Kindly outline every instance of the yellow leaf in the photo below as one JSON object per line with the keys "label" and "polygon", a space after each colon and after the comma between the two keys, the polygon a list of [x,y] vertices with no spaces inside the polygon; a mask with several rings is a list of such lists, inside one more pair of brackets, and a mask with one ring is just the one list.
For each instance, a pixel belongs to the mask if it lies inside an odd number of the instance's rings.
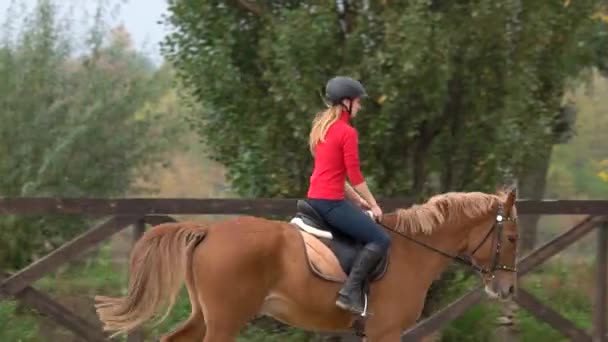
{"label": "yellow leaf", "polygon": [[608,15],[604,13],[598,12],[594,14],[593,14],[591,18],[595,20],[599,20],[605,23],[608,23]]}
{"label": "yellow leaf", "polygon": [[604,171],[602,171],[598,173],[597,176],[601,178],[604,182],[608,182],[608,172]]}
{"label": "yellow leaf", "polygon": [[387,97],[386,95],[383,95],[379,97],[377,101],[379,104],[383,104],[386,101]]}
{"label": "yellow leaf", "polygon": [[568,7],[570,5],[571,1],[569,0],[565,0],[564,3],[564,7]]}

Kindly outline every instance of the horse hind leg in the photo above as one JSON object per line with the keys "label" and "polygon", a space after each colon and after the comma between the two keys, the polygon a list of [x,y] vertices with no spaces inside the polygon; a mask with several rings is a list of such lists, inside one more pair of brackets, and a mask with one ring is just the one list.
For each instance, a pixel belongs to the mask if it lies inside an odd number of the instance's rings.
{"label": "horse hind leg", "polygon": [[198,342],[202,341],[206,333],[206,325],[199,294],[194,281],[194,271],[192,267],[192,254],[196,245],[195,243],[188,252],[190,256],[187,267],[186,282],[186,287],[191,306],[191,313],[188,319],[181,325],[172,332],[160,338],[160,342]]}
{"label": "horse hind leg", "polygon": [[[203,342],[234,342],[245,325],[259,313],[263,305],[267,293],[266,289],[249,287],[246,291],[239,290],[238,285],[226,286],[223,291],[213,292],[208,295],[213,297],[205,302],[206,333]],[[226,295],[231,292],[233,295]]]}
{"label": "horse hind leg", "polygon": [[[192,260],[192,283],[196,285],[198,298],[204,317],[206,328],[203,342],[234,342],[244,326],[260,312],[266,299],[278,277],[276,270],[280,265],[278,256],[284,238],[281,230],[275,229],[245,231],[241,233],[234,233],[237,229],[224,228],[216,230],[210,234],[202,247],[197,249]],[[254,219],[241,219],[240,224],[249,224],[253,225],[258,222]]]}
{"label": "horse hind leg", "polygon": [[194,287],[187,285],[188,294],[192,308],[191,314],[187,320],[170,333],[160,338],[160,342],[198,342],[202,341],[206,333],[206,329],[205,318],[202,309],[201,303]]}
{"label": "horse hind leg", "polygon": [[198,342],[202,341],[205,336],[206,332],[206,326],[202,312],[199,310],[195,312],[192,312],[189,318],[181,325],[172,332],[171,333],[160,338],[160,342]]}
{"label": "horse hind leg", "polygon": [[249,321],[259,314],[262,309],[264,302],[270,291],[269,281],[266,275],[271,274],[269,265],[264,265],[263,269],[252,267],[245,267],[242,263],[242,259],[228,261],[224,259],[222,267],[214,270],[214,276],[206,279],[204,283],[196,281],[200,286],[200,294],[199,301],[205,316],[206,330],[204,342],[234,342],[241,331]]}

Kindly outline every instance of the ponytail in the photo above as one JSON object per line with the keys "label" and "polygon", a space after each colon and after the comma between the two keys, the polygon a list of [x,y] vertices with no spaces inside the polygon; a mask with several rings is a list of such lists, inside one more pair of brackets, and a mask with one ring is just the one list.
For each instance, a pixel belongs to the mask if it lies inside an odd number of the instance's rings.
{"label": "ponytail", "polygon": [[312,126],[309,137],[309,146],[311,154],[314,156],[315,146],[320,142],[325,142],[325,136],[330,126],[337,121],[340,117],[342,110],[342,106],[336,105],[318,113],[313,121]]}

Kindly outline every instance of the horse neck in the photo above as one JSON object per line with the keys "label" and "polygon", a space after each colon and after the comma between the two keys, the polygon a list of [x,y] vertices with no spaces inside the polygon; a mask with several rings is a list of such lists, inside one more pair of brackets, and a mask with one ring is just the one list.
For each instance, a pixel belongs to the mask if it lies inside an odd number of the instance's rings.
{"label": "horse neck", "polygon": [[[408,272],[414,272],[421,284],[429,284],[436,279],[453,260],[432,249],[423,246],[405,237],[401,236],[394,236],[392,243],[393,248],[398,250],[405,255],[406,260],[398,261],[406,267]],[[437,229],[431,234],[419,233],[402,233],[413,239],[450,255],[455,256],[466,247],[467,236],[473,224],[472,222],[463,222],[451,226],[441,227]],[[389,227],[396,227],[396,217],[393,213],[383,216],[383,224]],[[394,232],[397,235],[402,234]]]}

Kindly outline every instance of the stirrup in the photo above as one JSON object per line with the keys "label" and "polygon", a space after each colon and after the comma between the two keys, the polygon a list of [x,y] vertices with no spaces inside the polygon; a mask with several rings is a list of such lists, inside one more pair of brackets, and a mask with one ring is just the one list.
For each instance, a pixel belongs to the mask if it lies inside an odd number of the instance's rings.
{"label": "stirrup", "polygon": [[359,315],[362,317],[366,317],[369,315],[368,310],[368,297],[367,293],[363,293],[363,303],[364,301],[363,312]]}
{"label": "stirrup", "polygon": [[366,325],[366,321],[368,317],[372,315],[372,313],[368,311],[368,298],[367,294],[364,294],[364,308],[362,313],[355,316],[355,318],[351,327],[352,327],[356,336],[363,339],[367,338],[365,333]]}

